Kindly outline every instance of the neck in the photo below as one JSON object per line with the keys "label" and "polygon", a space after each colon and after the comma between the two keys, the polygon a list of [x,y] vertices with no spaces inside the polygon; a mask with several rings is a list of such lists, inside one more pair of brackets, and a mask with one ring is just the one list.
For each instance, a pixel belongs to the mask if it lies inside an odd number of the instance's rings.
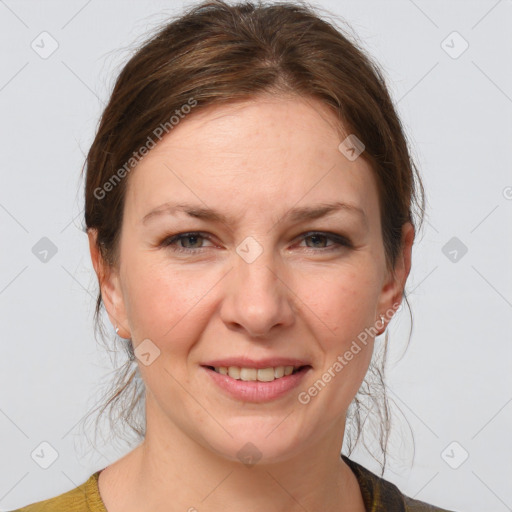
{"label": "neck", "polygon": [[247,465],[238,460],[230,460],[190,437],[169,421],[156,421],[147,407],[147,428],[145,440],[130,453],[103,471],[100,480],[100,492],[109,512],[132,512],[181,510],[191,512],[206,510],[229,512],[243,510],[247,512],[257,512],[264,510],[275,512],[300,512],[311,510],[364,512],[364,506],[356,477],[339,455],[343,439],[344,421],[332,425],[320,441],[298,451],[285,459],[270,463],[261,461],[251,465]]}

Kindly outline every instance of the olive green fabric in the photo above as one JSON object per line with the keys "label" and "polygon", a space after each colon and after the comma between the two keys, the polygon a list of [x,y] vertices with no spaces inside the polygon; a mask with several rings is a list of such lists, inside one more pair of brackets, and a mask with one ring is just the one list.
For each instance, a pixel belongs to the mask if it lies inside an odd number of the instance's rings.
{"label": "olive green fabric", "polygon": [[359,484],[366,512],[454,512],[431,505],[421,501],[410,498],[402,494],[396,486],[390,482],[376,475],[344,455],[340,455],[355,474]]}
{"label": "olive green fabric", "polygon": [[[354,473],[359,483],[365,507],[367,512],[451,512],[405,496],[404,496],[394,484],[381,478],[344,455],[340,455]],[[13,512],[107,512],[99,494],[98,485],[98,478],[100,470],[92,475],[87,481],[72,490],[53,498],[26,506]]]}

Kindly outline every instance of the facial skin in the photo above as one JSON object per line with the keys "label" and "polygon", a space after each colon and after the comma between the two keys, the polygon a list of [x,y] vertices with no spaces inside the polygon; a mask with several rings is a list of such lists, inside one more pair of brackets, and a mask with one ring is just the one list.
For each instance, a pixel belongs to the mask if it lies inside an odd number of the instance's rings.
{"label": "facial skin", "polygon": [[[395,279],[386,268],[376,183],[371,168],[362,156],[351,162],[337,149],[344,136],[336,129],[336,117],[316,100],[265,96],[252,101],[209,109],[187,116],[130,173],[121,235],[119,268],[108,269],[98,256],[93,232],[89,232],[92,261],[102,280],[101,293],[112,323],[120,327],[119,336],[132,339],[135,349],[146,338],[159,348],[160,354],[148,367],[137,360],[147,391],[147,431],[145,441],[126,457],[108,467],[100,476],[100,491],[109,510],[168,510],[171,503],[180,511],[194,506],[199,510],[339,510],[342,503],[350,510],[364,510],[355,477],[340,457],[347,409],[365,376],[373,351],[373,339],[305,406],[298,399],[298,392],[308,390],[366,328],[381,327],[378,317],[400,302],[409,270],[414,231],[409,223],[403,229],[404,248],[395,268]],[[257,360],[274,356],[301,358],[313,366],[299,387],[278,400],[262,403],[241,402],[226,395],[201,367],[206,361],[231,356],[247,356]],[[144,215],[166,202],[191,204],[219,211],[230,218],[228,224],[190,217],[183,213],[154,215],[144,223]],[[350,211],[338,211],[322,218],[297,222],[284,218],[290,209],[339,201],[352,204],[363,210],[366,219]],[[249,264],[235,250],[248,236],[260,243],[263,253]],[[257,447],[262,457],[252,468],[241,463],[236,454],[248,441]],[[170,235],[195,231],[203,236],[196,239],[184,238],[171,246],[160,245]],[[305,236],[309,231],[337,234],[350,240],[351,246],[339,245],[331,238]],[[172,248],[188,248],[190,252],[178,252]]]}

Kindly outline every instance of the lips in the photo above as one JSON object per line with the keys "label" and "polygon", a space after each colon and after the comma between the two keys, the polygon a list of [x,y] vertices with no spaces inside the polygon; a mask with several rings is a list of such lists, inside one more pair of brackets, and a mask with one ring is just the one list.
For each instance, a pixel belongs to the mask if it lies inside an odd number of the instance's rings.
{"label": "lips", "polygon": [[[284,398],[292,392],[306,377],[312,369],[311,365],[300,365],[303,361],[295,359],[269,359],[257,361],[237,358],[211,361],[212,365],[200,365],[204,375],[228,396],[242,402],[248,402],[261,403]],[[252,363],[253,367],[244,366],[214,367],[213,364],[229,364],[234,362],[247,365]],[[274,367],[266,365],[284,363],[293,363],[295,364]],[[270,375],[272,369],[280,374]],[[255,365],[265,367],[256,369]],[[298,368],[294,372],[292,368]],[[224,373],[227,369],[228,374]]]}

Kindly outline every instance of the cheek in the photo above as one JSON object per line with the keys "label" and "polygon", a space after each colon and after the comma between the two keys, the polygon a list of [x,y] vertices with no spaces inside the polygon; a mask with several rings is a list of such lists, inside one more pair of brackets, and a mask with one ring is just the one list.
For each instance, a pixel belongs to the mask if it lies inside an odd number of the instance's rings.
{"label": "cheek", "polygon": [[326,332],[327,336],[318,336],[317,339],[325,340],[326,345],[342,349],[344,344],[356,338],[367,327],[371,326],[375,321],[374,315],[379,293],[377,274],[370,262],[366,264],[348,268],[341,267],[328,273],[309,274],[307,278],[301,280],[298,296],[303,300],[310,312],[321,321],[316,324],[321,324]]}
{"label": "cheek", "polygon": [[[328,389],[319,402],[319,406],[325,400],[331,404],[333,414],[346,409],[358,390],[367,372],[373,352],[373,339],[366,330],[375,324],[374,315],[379,291],[376,269],[369,263],[349,268],[340,268],[335,272],[330,273],[329,278],[316,279],[310,274],[308,278],[302,281],[300,294],[307,306],[304,310],[308,312],[309,326],[316,326],[313,330],[313,337],[318,341],[318,347],[322,353],[322,367],[319,371],[320,379]],[[321,382],[318,389],[322,389]]]}
{"label": "cheek", "polygon": [[127,263],[125,273],[127,314],[130,322],[132,333],[132,338],[135,342],[147,338],[151,339],[158,345],[166,339],[172,339],[174,344],[178,338],[186,338],[185,330],[196,331],[200,324],[197,320],[198,313],[201,309],[201,303],[214,283],[209,279],[207,273],[203,273],[201,278],[197,278],[197,272],[191,273],[164,265],[157,265],[148,260],[140,258]]}

